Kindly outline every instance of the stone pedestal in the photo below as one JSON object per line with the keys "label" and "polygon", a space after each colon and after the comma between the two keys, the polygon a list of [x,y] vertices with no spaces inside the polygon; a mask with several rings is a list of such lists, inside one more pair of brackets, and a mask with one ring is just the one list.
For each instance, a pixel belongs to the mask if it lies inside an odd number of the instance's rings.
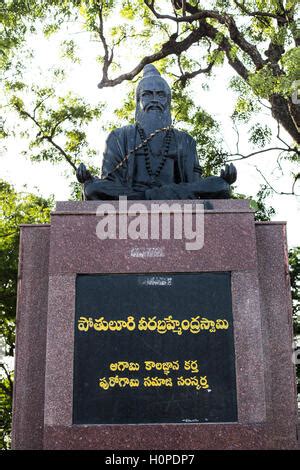
{"label": "stone pedestal", "polygon": [[[34,225],[22,226],[21,235],[17,323],[16,372],[13,418],[13,448],[18,449],[223,449],[297,449],[297,428],[295,372],[292,357],[292,322],[285,222],[256,222],[246,200],[207,201],[204,216],[204,247],[198,251],[186,251],[184,240],[142,240],[99,240],[96,235],[98,202],[60,202],[51,218],[51,225]],[[133,273],[204,273],[231,272],[231,288],[235,357],[237,422],[226,423],[87,425],[73,424],[73,385],[75,290],[76,276],[82,274]],[[173,201],[181,206],[192,201]],[[140,201],[150,209],[150,202]],[[117,212],[119,203],[113,203]],[[126,214],[117,213],[118,219]]]}

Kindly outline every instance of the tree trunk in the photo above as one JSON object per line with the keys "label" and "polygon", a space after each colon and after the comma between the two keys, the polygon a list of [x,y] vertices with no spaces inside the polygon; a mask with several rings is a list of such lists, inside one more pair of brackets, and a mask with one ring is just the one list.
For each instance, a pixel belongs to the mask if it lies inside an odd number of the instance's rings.
{"label": "tree trunk", "polygon": [[272,110],[272,115],[277,121],[285,129],[298,145],[300,145],[300,135],[299,131],[300,115],[299,105],[294,105],[291,101],[286,99],[282,96],[278,94],[273,94],[270,99],[271,106]]}

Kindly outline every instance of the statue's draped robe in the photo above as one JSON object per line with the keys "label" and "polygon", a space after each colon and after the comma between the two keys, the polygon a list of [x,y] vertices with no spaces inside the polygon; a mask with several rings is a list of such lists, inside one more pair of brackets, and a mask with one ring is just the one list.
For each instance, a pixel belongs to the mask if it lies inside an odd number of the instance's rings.
{"label": "statue's draped robe", "polygon": [[[111,132],[107,139],[105,151],[103,156],[102,173],[102,180],[96,180],[85,188],[88,199],[98,199],[102,194],[102,198],[113,199],[117,199],[119,195],[125,195],[130,199],[173,199],[181,198],[178,194],[179,187],[181,195],[186,184],[193,183],[200,180],[201,170],[198,161],[196,150],[196,144],[194,139],[186,133],[172,128],[172,134],[169,154],[168,158],[173,159],[175,171],[172,175],[172,180],[167,181],[168,176],[162,173],[168,169],[166,164],[160,175],[161,187],[153,187],[145,181],[145,170],[142,181],[136,178],[137,172],[137,165],[141,163],[141,153],[144,154],[143,149],[138,152],[129,153],[136,148],[141,141],[137,129],[137,125],[130,125],[115,130]],[[129,158],[116,170],[117,165],[130,153]],[[166,181],[161,181],[165,177]]]}

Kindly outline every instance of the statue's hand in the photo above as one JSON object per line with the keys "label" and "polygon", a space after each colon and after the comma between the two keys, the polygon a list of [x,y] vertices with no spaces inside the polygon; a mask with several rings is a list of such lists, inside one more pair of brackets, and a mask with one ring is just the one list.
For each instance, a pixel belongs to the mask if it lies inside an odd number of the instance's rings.
{"label": "statue's hand", "polygon": [[234,183],[236,181],[237,177],[237,171],[235,166],[231,163],[229,164],[231,165],[226,164],[225,169],[222,169],[221,172],[220,177],[224,180],[230,185]]}
{"label": "statue's hand", "polygon": [[89,171],[83,163],[81,163],[77,169],[76,171],[76,175],[77,179],[80,183],[84,183],[88,181],[92,181],[93,179],[93,177]]}

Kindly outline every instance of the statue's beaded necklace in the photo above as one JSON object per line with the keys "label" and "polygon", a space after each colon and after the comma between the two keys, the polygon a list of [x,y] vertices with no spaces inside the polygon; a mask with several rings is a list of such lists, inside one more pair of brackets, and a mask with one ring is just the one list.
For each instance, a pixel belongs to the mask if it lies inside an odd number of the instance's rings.
{"label": "statue's beaded necklace", "polygon": [[171,130],[169,129],[166,130],[166,134],[164,140],[163,147],[160,153],[162,157],[158,166],[155,172],[152,170],[150,157],[150,153],[153,155],[150,145],[150,140],[147,140],[143,127],[138,126],[137,128],[140,136],[141,142],[143,143],[143,147],[145,156],[145,163],[147,172],[150,178],[152,183],[156,183],[158,178],[159,177],[167,159],[169,151],[171,139]]}
{"label": "statue's beaded necklace", "polygon": [[[159,175],[165,163],[169,150],[171,139],[171,130],[173,129],[173,125],[158,129],[153,132],[147,137],[145,137],[144,130],[137,126],[138,131],[142,130],[143,135],[140,134],[141,139],[141,143],[131,150],[129,152],[107,175],[102,175],[101,178],[103,180],[107,179],[109,176],[123,166],[125,162],[129,159],[130,155],[134,154],[134,153],[142,148],[144,148],[146,158],[146,162],[149,161],[150,166],[146,163],[147,172],[151,178],[157,178]],[[165,142],[163,156],[162,160],[159,166],[154,175],[153,175],[150,162],[149,155],[148,142],[156,136],[159,132],[166,132]],[[145,152],[145,145],[147,149]]]}

